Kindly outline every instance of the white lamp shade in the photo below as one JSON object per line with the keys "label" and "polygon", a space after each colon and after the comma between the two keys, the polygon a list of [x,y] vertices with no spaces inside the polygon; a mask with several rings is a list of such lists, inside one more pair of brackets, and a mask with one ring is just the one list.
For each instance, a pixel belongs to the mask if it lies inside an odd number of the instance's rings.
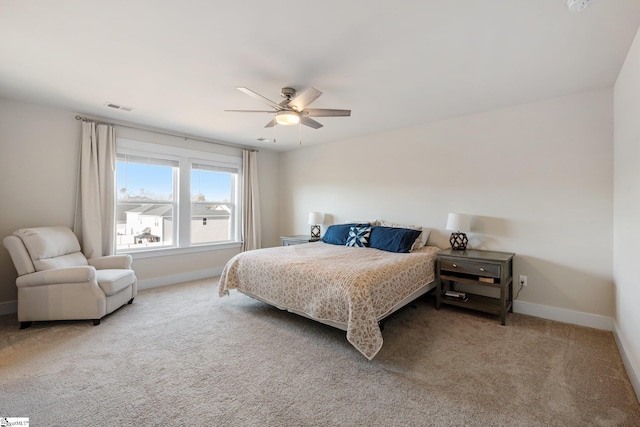
{"label": "white lamp shade", "polygon": [[462,214],[453,213],[449,213],[447,222],[446,227],[447,230],[454,231],[467,232],[471,230],[470,224],[471,220],[470,216]]}
{"label": "white lamp shade", "polygon": [[285,125],[294,125],[300,123],[300,113],[293,111],[281,111],[276,114],[275,120],[278,124]]}
{"label": "white lamp shade", "polygon": [[315,225],[322,224],[323,222],[323,214],[319,212],[310,212],[308,218],[308,224],[311,225]]}

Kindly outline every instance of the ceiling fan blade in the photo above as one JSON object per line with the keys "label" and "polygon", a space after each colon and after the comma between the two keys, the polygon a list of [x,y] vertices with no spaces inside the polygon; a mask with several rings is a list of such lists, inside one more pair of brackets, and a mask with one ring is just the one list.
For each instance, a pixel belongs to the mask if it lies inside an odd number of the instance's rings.
{"label": "ceiling fan blade", "polygon": [[346,116],[350,116],[352,110],[330,109],[306,109],[302,112],[308,117],[333,117]]}
{"label": "ceiling fan blade", "polygon": [[311,87],[299,94],[288,103],[288,107],[292,108],[297,111],[302,111],[306,106],[310,104],[318,98],[322,93],[322,92],[312,87]]}
{"label": "ceiling fan blade", "polygon": [[272,110],[223,110],[226,112],[240,112],[259,113],[267,113],[274,114],[274,111]]}
{"label": "ceiling fan blade", "polygon": [[314,120],[307,117],[302,117],[301,119],[301,123],[304,125],[308,126],[315,129],[318,129],[324,126],[320,123]]}
{"label": "ceiling fan blade", "polygon": [[237,89],[246,94],[270,106],[278,111],[282,110],[284,108],[283,107],[276,103],[257,93],[245,87],[237,87]]}
{"label": "ceiling fan blade", "polygon": [[265,124],[265,128],[274,127],[277,123],[275,119],[275,118],[270,121],[266,126]]}

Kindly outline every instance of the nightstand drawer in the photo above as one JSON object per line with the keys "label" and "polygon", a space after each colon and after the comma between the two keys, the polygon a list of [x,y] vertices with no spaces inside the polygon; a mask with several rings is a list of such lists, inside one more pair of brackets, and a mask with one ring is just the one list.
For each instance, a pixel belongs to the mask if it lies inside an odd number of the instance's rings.
{"label": "nightstand drawer", "polygon": [[455,260],[443,259],[442,258],[440,268],[444,271],[455,272],[486,277],[500,278],[500,265],[476,262]]}

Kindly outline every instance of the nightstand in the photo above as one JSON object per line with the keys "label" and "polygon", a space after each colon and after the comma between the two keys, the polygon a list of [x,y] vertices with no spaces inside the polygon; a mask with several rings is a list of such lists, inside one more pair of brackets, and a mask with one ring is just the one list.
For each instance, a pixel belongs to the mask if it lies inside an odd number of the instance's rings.
{"label": "nightstand", "polygon": [[282,236],[280,237],[282,244],[282,246],[288,246],[301,244],[305,243],[314,242],[319,240],[321,239],[311,239],[309,235],[294,235],[292,236]]}
{"label": "nightstand", "polygon": [[[513,312],[513,263],[514,253],[500,252],[468,249],[464,251],[447,249],[437,253],[436,266],[436,309],[440,308],[441,304],[446,304],[468,308],[488,313],[499,315],[501,324],[505,326],[506,312]],[[479,289],[479,287],[499,288],[499,297],[489,297],[473,293],[473,289]],[[455,294],[457,284],[466,284],[468,289],[472,289],[472,292],[465,292],[459,297],[445,295],[446,292],[451,291]]]}

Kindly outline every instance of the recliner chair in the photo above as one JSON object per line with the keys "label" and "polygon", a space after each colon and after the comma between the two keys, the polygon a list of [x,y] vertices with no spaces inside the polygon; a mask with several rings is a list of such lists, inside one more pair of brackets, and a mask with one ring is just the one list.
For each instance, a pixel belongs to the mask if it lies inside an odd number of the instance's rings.
{"label": "recliner chair", "polygon": [[33,321],[92,319],[95,326],[100,323],[101,318],[128,303],[131,304],[137,293],[137,279],[131,267],[132,259],[131,255],[116,255],[87,259],[82,253],[77,237],[68,227],[37,227],[17,230],[10,236],[4,238],[3,243],[9,252],[18,274],[16,285],[18,289],[18,320],[21,324],[21,329],[29,327]]}

